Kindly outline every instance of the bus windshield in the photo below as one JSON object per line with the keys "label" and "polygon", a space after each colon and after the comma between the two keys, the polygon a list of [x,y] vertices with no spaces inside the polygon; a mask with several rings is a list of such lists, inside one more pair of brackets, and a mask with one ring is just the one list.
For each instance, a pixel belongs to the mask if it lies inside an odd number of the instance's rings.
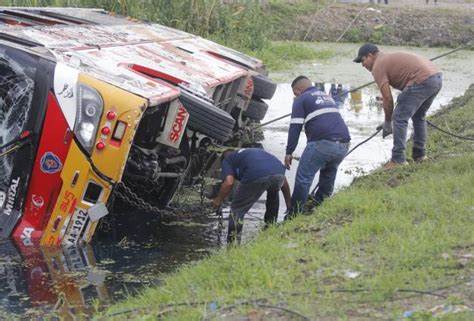
{"label": "bus windshield", "polygon": [[7,191],[11,183],[11,177],[14,165],[15,155],[15,150],[12,150],[12,145],[8,146],[10,142],[17,140],[25,129],[34,91],[34,82],[32,78],[35,71],[31,69],[31,64],[24,64],[18,59],[13,59],[9,57],[6,51],[0,51],[0,146],[5,146],[0,152],[0,208],[2,208],[2,194]]}

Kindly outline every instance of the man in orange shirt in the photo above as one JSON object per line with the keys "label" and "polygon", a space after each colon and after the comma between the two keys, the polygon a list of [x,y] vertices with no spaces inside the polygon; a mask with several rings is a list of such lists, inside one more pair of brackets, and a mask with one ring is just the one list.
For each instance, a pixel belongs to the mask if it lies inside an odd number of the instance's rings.
{"label": "man in orange shirt", "polygon": [[[403,52],[384,53],[380,51],[375,45],[369,43],[360,47],[354,62],[359,63],[372,73],[382,95],[385,118],[383,126],[383,138],[393,133],[393,143],[391,161],[384,166],[389,169],[403,164],[407,164],[405,155],[408,120],[412,119],[414,131],[412,156],[415,161],[423,161],[426,157],[425,145],[427,133],[425,115],[442,86],[442,76],[439,68],[426,58],[413,53]],[[397,98],[397,104],[395,109],[390,86],[401,91]]]}

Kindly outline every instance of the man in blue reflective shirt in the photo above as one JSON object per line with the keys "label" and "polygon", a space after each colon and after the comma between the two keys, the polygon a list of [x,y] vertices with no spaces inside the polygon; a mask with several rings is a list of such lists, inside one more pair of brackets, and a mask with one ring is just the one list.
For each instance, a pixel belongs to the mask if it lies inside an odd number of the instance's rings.
{"label": "man in blue reflective shirt", "polygon": [[236,150],[230,149],[223,152],[221,159],[222,175],[223,182],[220,189],[219,193],[213,201],[213,207],[218,209],[225,198],[232,190],[235,180],[241,181],[231,204],[231,213],[229,217],[228,235],[227,240],[229,244],[239,238],[243,227],[243,220],[245,215],[264,192],[267,191],[266,208],[264,219],[266,225],[277,221],[279,205],[279,192],[281,189],[288,209],[290,206],[290,188],[285,176],[285,168],[281,162],[276,157],[261,149],[254,148]]}
{"label": "man in blue reflective shirt", "polygon": [[307,143],[299,162],[295,179],[295,184],[291,201],[291,209],[287,217],[291,217],[297,213],[303,212],[314,177],[318,171],[320,171],[317,191],[314,196],[316,205],[321,204],[324,199],[333,193],[335,180],[338,168],[348,151],[350,139],[349,131],[333,99],[323,91],[314,87],[309,79],[305,76],[298,76],[291,85],[295,98],[293,105],[286,149],[285,164],[286,168],[290,169],[293,157],[292,155],[298,143],[300,133],[304,125]]}

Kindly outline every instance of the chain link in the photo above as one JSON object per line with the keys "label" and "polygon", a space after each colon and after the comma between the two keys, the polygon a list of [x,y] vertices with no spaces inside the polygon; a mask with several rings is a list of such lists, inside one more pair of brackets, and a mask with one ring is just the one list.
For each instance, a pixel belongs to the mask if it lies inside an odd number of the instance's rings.
{"label": "chain link", "polygon": [[212,159],[215,152],[211,152],[211,155],[208,156],[203,166],[203,170],[201,171],[200,180],[200,203],[201,205],[205,203],[204,202],[205,194],[204,196],[205,190],[205,177],[209,168],[211,164],[210,163],[211,159]]}
{"label": "chain link", "polygon": [[116,186],[116,190],[115,192],[118,197],[127,202],[131,205],[139,209],[149,212],[157,214],[161,217],[165,214],[165,211],[157,207],[152,205],[144,200],[144,199],[140,197],[127,186],[122,182],[118,182]]}
{"label": "chain link", "polygon": [[[158,207],[151,204],[141,197],[136,193],[129,187],[122,182],[119,182],[116,184],[115,195],[132,206],[139,209],[152,213],[159,215],[161,219],[166,216],[175,217],[180,216],[179,211],[169,211]],[[201,171],[200,180],[200,205],[204,206],[205,175],[212,159],[215,153],[214,151],[213,153],[207,157],[203,167],[204,171]],[[191,160],[183,173],[182,172],[183,177],[177,187],[177,190],[180,189],[182,183],[189,174],[191,168],[192,160]]]}
{"label": "chain link", "polygon": [[[179,208],[172,211],[160,208],[151,204],[133,192],[131,188],[127,186],[122,182],[118,182],[114,194],[121,199],[126,202],[130,205],[134,207],[148,212],[156,214],[160,216],[160,218],[169,217],[175,218],[182,217],[182,218],[195,216],[195,213],[191,213],[190,211],[181,212]],[[209,205],[202,204],[200,209],[196,208],[193,210],[199,210],[202,214],[209,215],[215,211],[211,209],[208,209]]]}

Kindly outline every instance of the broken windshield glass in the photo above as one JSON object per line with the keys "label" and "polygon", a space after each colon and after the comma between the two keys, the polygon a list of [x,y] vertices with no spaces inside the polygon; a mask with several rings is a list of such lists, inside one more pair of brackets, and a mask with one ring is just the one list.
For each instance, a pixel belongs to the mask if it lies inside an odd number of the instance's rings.
{"label": "broken windshield glass", "polygon": [[[34,82],[29,75],[32,71],[25,69],[21,64],[10,57],[4,51],[0,53],[0,146],[5,145],[17,139],[25,128],[27,121],[28,111],[31,105],[34,90]],[[0,194],[7,192],[10,182],[10,178],[13,168],[15,156],[15,152],[6,153],[5,150],[1,150],[0,163]],[[4,205],[0,203],[0,208]]]}

